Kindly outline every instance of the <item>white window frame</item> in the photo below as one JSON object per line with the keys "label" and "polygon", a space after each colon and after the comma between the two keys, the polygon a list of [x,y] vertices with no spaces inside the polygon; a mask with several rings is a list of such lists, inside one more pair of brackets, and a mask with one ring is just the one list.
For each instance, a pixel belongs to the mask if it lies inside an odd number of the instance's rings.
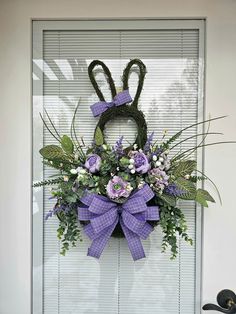
{"label": "white window frame", "polygon": [[[105,19],[82,19],[80,20],[39,20],[33,20],[32,33],[33,42],[32,55],[33,59],[43,60],[43,32],[49,30],[143,30],[147,30],[190,29],[199,31],[199,51],[198,100],[198,122],[202,121],[205,117],[204,108],[204,75],[205,53],[205,19]],[[33,202],[32,211],[32,234],[33,239],[32,260],[32,314],[43,313],[43,227],[43,190],[41,190],[40,200],[37,204]],[[195,313],[201,313],[201,293],[202,271],[202,230],[203,218],[201,205],[197,205],[196,212],[196,250],[195,299]],[[40,181],[43,177],[43,167],[40,156],[36,153],[40,149],[39,144],[43,138],[43,125],[41,122],[41,131],[40,132],[33,127],[32,134],[33,132],[33,181]],[[40,73],[39,80],[32,80],[32,97],[33,113],[34,119],[38,119],[38,112],[43,112],[43,72]],[[198,167],[202,172],[204,168],[204,150],[200,149],[197,155]],[[203,133],[204,128],[201,124],[196,131]],[[36,217],[33,212],[41,210]],[[34,193],[32,190],[32,199]]]}

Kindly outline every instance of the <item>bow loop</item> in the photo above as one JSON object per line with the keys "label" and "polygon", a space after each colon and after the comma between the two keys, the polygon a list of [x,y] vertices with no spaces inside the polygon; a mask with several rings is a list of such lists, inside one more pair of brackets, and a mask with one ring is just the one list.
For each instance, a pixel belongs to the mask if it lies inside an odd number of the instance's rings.
{"label": "bow loop", "polygon": [[132,99],[130,95],[128,90],[124,90],[116,95],[112,101],[110,102],[101,101],[94,104],[90,106],[92,112],[94,117],[99,116],[104,112],[110,108],[114,106],[118,106],[123,105],[132,101]]}
{"label": "bow loop", "polygon": [[105,199],[95,198],[94,198],[91,203],[89,207],[89,211],[95,214],[101,215],[103,214],[109,210],[113,207],[114,207],[114,203],[109,201],[108,199],[104,200]]}
{"label": "bow loop", "polygon": [[147,210],[147,206],[145,201],[143,197],[136,195],[138,196],[132,197],[131,197],[124,203],[122,207],[126,210],[132,214],[143,212]]}
{"label": "bow loop", "polygon": [[113,224],[117,217],[117,209],[118,208],[114,207],[112,209],[108,211],[104,214],[92,219],[91,221],[90,221],[93,228],[96,234],[100,232],[108,227]]}
{"label": "bow loop", "polygon": [[138,235],[143,239],[146,239],[153,230],[153,227],[143,219],[144,220],[139,220],[138,218],[133,215],[132,215],[125,211],[123,211],[122,216],[123,221],[125,226],[129,229],[134,233]]}

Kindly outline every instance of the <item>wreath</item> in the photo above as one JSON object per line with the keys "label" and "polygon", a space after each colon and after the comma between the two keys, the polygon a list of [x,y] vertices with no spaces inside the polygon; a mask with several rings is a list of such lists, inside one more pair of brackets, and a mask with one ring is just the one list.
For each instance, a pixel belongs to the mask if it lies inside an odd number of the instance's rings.
{"label": "wreath", "polygon": [[[91,106],[93,116],[99,116],[99,120],[95,129],[93,142],[88,148],[78,136],[75,130],[75,122],[78,105],[72,119],[70,137],[66,135],[60,135],[47,112],[45,110],[45,117],[41,117],[47,129],[60,144],[44,146],[40,151],[44,164],[60,171],[56,178],[35,183],[35,187],[47,185],[52,185],[52,196],[55,200],[55,206],[47,213],[46,219],[56,214],[59,221],[58,236],[62,244],[60,253],[64,255],[70,246],[76,246],[78,240],[82,240],[81,229],[91,239],[92,243],[88,250],[88,255],[99,259],[110,237],[125,237],[133,259],[137,260],[146,257],[141,241],[147,238],[158,224],[161,228],[163,233],[162,250],[166,251],[169,246],[171,250],[171,258],[175,258],[178,252],[177,240],[179,236],[192,245],[192,239],[188,236],[186,220],[178,204],[179,199],[195,201],[201,205],[207,207],[209,202],[215,201],[208,191],[197,187],[197,182],[208,179],[214,184],[205,174],[198,170],[196,161],[191,159],[190,155],[199,148],[216,143],[205,144],[204,141],[209,131],[182,139],[179,138],[189,129],[224,117],[219,117],[210,119],[190,125],[179,131],[173,136],[161,142],[154,141],[154,131],[147,136],[147,125],[143,112],[138,109],[138,102],[143,86],[146,70],[144,63],[137,58],[128,63],[123,73],[123,92],[117,93],[112,76],[107,66],[99,60],[92,61],[88,68],[88,75],[100,101]],[[106,143],[104,134],[105,124],[118,116],[132,118],[137,124],[137,135],[135,143],[125,148],[122,135],[113,146]],[[96,80],[94,70],[98,66],[102,67],[111,92],[112,101],[106,101]],[[172,150],[178,148],[180,144],[199,135],[203,136],[203,141],[199,144],[184,151],[179,150],[173,157]],[[129,93],[129,79],[132,71],[138,74],[138,86],[133,100]]]}

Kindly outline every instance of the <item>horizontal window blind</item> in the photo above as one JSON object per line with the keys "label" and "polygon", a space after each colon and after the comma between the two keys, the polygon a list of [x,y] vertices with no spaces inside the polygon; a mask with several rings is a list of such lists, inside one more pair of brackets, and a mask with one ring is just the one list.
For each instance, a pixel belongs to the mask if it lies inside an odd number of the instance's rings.
{"label": "horizontal window blind", "polygon": [[[98,101],[87,74],[87,67],[92,60],[99,59],[106,63],[110,70],[117,87],[121,86],[121,78],[123,70],[130,59],[139,57],[145,64],[148,70],[138,107],[145,113],[148,124],[149,132],[155,131],[155,138],[161,141],[165,129],[170,136],[187,125],[198,122],[199,67],[199,31],[195,29],[172,29],[156,30],[107,30],[85,31],[77,30],[43,31],[43,60],[34,60],[33,65],[34,75],[33,80],[38,81],[43,72],[43,105],[51,116],[61,134],[69,134],[71,120],[75,106],[79,101],[79,106],[76,122],[76,130],[78,135],[83,137],[87,146],[91,143],[97,120],[91,114],[90,105]],[[43,314],[89,313],[104,314],[173,314],[195,314],[196,254],[195,242],[191,247],[179,240],[179,254],[175,261],[170,261],[170,254],[161,254],[161,231],[159,226],[143,244],[147,258],[133,263],[126,240],[111,238],[99,261],[86,256],[90,241],[84,236],[83,242],[69,251],[65,257],[59,255],[60,245],[56,236],[58,223],[55,217],[42,224],[43,234]],[[136,131],[135,122],[128,119],[116,119],[106,127],[107,142],[114,143],[121,133],[129,143],[134,140]],[[196,236],[196,207],[194,202],[182,202],[181,206],[187,218],[190,236],[195,240]],[[110,92],[102,72],[98,70],[96,76],[107,101],[111,100]],[[43,202],[44,215],[53,207],[53,200],[49,200],[50,190],[45,187]],[[137,76],[134,70],[130,78],[130,93],[134,97],[137,86]],[[55,142],[44,128],[42,144],[47,145]],[[197,142],[193,139],[182,144],[181,150],[193,146]],[[191,128],[184,135],[188,137],[196,134],[197,128]],[[53,173],[52,169],[44,168],[44,179]]]}

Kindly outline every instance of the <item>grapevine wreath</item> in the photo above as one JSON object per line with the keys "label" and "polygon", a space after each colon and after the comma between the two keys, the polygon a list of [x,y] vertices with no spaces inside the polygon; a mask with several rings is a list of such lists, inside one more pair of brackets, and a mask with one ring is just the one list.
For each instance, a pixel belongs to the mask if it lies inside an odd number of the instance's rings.
{"label": "grapevine wreath", "polygon": [[[66,135],[60,135],[47,112],[45,110],[45,117],[41,117],[47,129],[59,144],[45,146],[40,151],[45,165],[59,170],[58,177],[33,184],[35,186],[52,185],[52,196],[55,200],[55,206],[47,213],[46,219],[56,214],[59,220],[58,237],[62,242],[61,253],[64,255],[71,245],[75,247],[78,240],[82,240],[81,228],[92,242],[87,255],[99,258],[103,251],[110,237],[125,237],[133,259],[138,260],[145,256],[141,241],[147,238],[158,224],[161,228],[163,233],[162,250],[165,251],[169,245],[173,259],[178,254],[177,239],[178,235],[192,245],[192,240],[187,233],[187,224],[183,213],[177,204],[179,199],[195,201],[201,205],[207,207],[209,201],[214,202],[212,196],[205,190],[197,187],[197,181],[209,179],[213,183],[207,176],[198,170],[196,161],[190,158],[191,154],[201,147],[223,142],[205,144],[204,141],[209,131],[180,140],[185,131],[200,124],[223,118],[219,117],[210,119],[190,125],[179,131],[175,135],[160,143],[154,140],[154,131],[147,136],[147,125],[143,112],[138,109],[138,102],[143,86],[146,70],[144,63],[137,58],[129,62],[123,72],[123,92],[117,93],[110,71],[104,63],[98,60],[92,61],[88,68],[88,75],[100,101],[91,106],[93,116],[99,116],[99,120],[95,129],[94,140],[88,148],[75,132],[75,122],[78,106],[76,107],[71,124],[70,137]],[[123,135],[118,139],[113,147],[105,142],[104,131],[106,123],[116,117],[132,118],[137,123],[137,135],[135,143],[125,148],[123,144],[124,140]],[[95,78],[94,68],[101,65],[111,91],[112,101],[106,101]],[[173,148],[178,148],[180,144],[200,135],[204,138],[201,143],[184,151],[179,151],[173,156],[172,152]],[[129,77],[133,69],[138,75],[138,85],[133,100],[129,93]]]}

